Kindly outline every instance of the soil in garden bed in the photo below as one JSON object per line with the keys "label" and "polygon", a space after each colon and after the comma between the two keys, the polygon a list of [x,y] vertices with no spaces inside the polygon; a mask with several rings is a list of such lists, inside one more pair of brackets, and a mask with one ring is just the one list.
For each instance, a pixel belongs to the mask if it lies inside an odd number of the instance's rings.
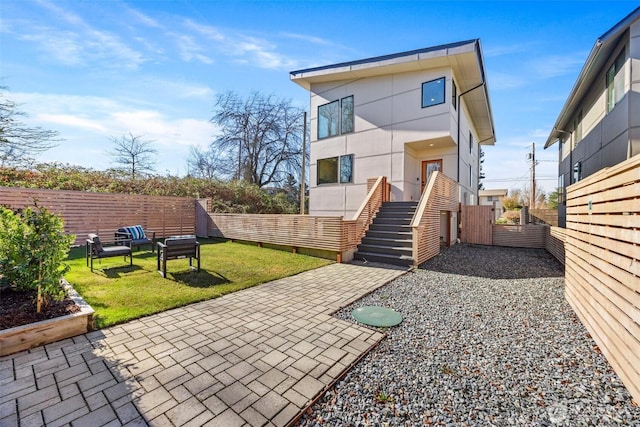
{"label": "soil in garden bed", "polygon": [[9,289],[2,289],[0,292],[0,330],[24,325],[75,313],[81,310],[71,298],[67,297],[60,301],[51,300],[47,305],[42,304],[41,313],[36,313],[36,303],[37,291],[17,291]]}

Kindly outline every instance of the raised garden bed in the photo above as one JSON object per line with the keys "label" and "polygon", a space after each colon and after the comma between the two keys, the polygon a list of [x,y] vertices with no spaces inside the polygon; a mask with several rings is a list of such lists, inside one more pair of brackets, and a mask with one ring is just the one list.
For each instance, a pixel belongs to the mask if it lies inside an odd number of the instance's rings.
{"label": "raised garden bed", "polygon": [[78,312],[71,314],[40,321],[21,326],[0,330],[0,356],[3,356],[32,348],[64,339],[83,334],[93,329],[93,317],[94,311],[65,280],[64,286],[69,296],[80,309]]}

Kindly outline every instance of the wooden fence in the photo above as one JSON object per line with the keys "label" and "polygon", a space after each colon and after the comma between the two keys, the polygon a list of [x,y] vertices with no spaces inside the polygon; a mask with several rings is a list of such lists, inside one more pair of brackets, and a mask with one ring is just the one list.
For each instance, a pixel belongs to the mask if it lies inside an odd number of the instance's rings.
{"label": "wooden fence", "polygon": [[492,225],[494,222],[494,207],[487,205],[464,205],[460,207],[461,211],[461,241],[465,243],[485,245],[493,245],[493,232]]}
{"label": "wooden fence", "polygon": [[530,209],[529,212],[532,222],[539,223],[544,223],[553,226],[558,226],[558,209]]}
{"label": "wooden fence", "polygon": [[456,212],[458,208],[458,184],[440,172],[433,172],[430,178],[427,187],[423,193],[412,222],[412,256],[414,260],[414,265],[418,265],[439,254],[440,250],[440,219],[442,211],[451,212]]}
{"label": "wooden fence", "polygon": [[88,233],[98,233],[106,240],[113,239],[114,233],[119,227],[131,225],[142,225],[145,230],[153,230],[160,237],[195,233],[196,200],[192,198],[84,192],[76,191],[50,190],[7,187],[0,187],[0,204],[15,208],[33,206],[34,198],[39,205],[63,217],[65,233],[76,235],[75,244],[84,244]]}
{"label": "wooden fence", "polygon": [[381,204],[389,199],[389,187],[384,176],[369,180],[368,185],[369,190],[366,198],[352,220],[345,220],[341,217],[316,216],[302,215],[228,214],[208,213],[207,234],[214,237],[219,237],[285,246],[295,248],[308,248],[336,252],[337,261],[342,262],[344,252],[353,251],[360,242],[364,233],[368,228]]}
{"label": "wooden fence", "polygon": [[590,176],[567,188],[566,275],[565,286],[566,298],[627,388],[636,400],[640,400],[640,155]]}
{"label": "wooden fence", "polygon": [[556,227],[549,226],[545,226],[545,249],[550,253],[560,262],[565,266],[565,249],[566,233],[566,229],[555,226]]}
{"label": "wooden fence", "polygon": [[534,248],[546,248],[546,229],[549,226],[541,225],[528,224],[526,225],[492,225],[492,237],[493,245],[511,247]]}

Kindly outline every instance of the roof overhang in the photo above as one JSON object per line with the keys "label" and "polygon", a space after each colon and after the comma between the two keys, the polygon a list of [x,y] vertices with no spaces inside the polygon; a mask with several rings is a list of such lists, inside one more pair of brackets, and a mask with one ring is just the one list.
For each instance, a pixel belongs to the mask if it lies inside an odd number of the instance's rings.
{"label": "roof overhang", "polygon": [[640,19],[640,6],[597,39],[559,115],[547,140],[544,147],[545,149],[554,144],[564,135],[569,133],[568,128],[577,108],[588,91],[592,86],[594,81],[598,76],[626,31],[635,20]]}
{"label": "roof overhang", "polygon": [[486,145],[493,145],[495,141],[495,130],[486,80],[483,58],[479,39],[444,45],[354,61],[294,71],[290,73],[291,80],[305,89],[310,90],[313,84],[357,79],[416,71],[450,67],[454,72],[459,93],[463,98],[476,129],[480,143]]}

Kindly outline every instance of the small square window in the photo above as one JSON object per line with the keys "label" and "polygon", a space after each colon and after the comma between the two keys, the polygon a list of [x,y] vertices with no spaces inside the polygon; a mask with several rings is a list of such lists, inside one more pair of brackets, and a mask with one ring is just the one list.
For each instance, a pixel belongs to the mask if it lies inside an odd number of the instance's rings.
{"label": "small square window", "polygon": [[439,78],[422,84],[422,107],[424,108],[444,103],[445,101],[445,77]]}

